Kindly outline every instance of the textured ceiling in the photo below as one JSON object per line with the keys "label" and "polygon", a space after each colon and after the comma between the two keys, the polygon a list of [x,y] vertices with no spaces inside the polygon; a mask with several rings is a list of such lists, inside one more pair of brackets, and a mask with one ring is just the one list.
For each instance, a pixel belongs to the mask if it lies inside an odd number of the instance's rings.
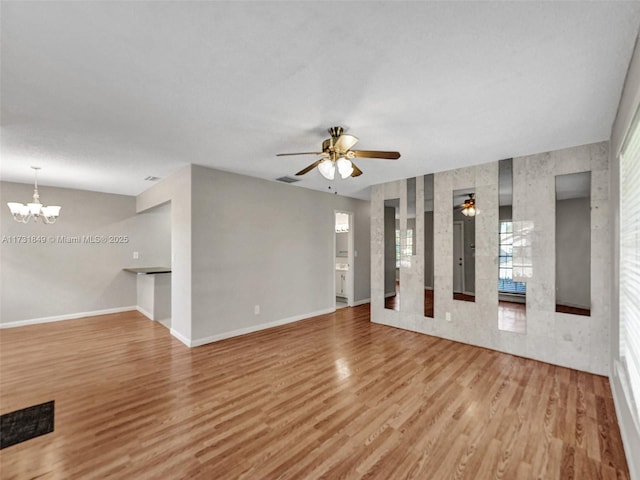
{"label": "textured ceiling", "polygon": [[135,195],[149,187],[146,176],[165,177],[190,162],[269,180],[293,174],[314,160],[313,156],[275,158],[275,153],[318,150],[329,126],[340,125],[361,139],[356,148],[401,151],[398,161],[363,159],[358,162],[364,176],[328,182],[313,170],[295,185],[327,191],[328,186],[344,195],[367,198],[370,184],[608,139],[640,22],[640,2],[274,2],[1,2],[1,179],[32,183],[31,165],[41,166],[41,184]]}

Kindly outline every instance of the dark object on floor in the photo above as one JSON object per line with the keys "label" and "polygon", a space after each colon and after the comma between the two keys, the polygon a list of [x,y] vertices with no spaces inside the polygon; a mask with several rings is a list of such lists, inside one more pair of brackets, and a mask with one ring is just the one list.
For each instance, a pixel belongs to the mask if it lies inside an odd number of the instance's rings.
{"label": "dark object on floor", "polygon": [[8,413],[0,416],[0,450],[8,447],[54,431],[54,401],[50,401],[45,403]]}

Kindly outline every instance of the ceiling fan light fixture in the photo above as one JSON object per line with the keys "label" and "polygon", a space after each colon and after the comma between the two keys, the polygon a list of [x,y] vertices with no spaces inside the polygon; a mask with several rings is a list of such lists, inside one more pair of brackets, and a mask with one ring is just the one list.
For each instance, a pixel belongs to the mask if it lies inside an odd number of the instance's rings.
{"label": "ceiling fan light fixture", "polygon": [[477,210],[475,207],[471,206],[470,207],[466,207],[462,209],[461,213],[466,216],[473,217],[477,214]]}
{"label": "ceiling fan light fixture", "polygon": [[320,158],[295,174],[297,176],[304,175],[313,170],[317,167],[324,178],[332,181],[335,177],[335,170],[337,169],[342,179],[361,176],[363,172],[350,161],[355,158],[365,158],[395,160],[400,158],[400,153],[396,151],[356,150],[350,150],[358,142],[358,138],[352,135],[344,133],[344,128],[337,126],[329,129],[330,138],[323,140],[321,151],[309,152],[287,153],[279,153],[275,156],[312,155],[321,155]]}
{"label": "ceiling fan light fixture", "polygon": [[333,180],[335,176],[336,165],[333,161],[329,159],[324,159],[326,160],[321,161],[319,165],[318,164],[318,169],[322,176],[328,180]]}
{"label": "ceiling fan light fixture", "polygon": [[342,179],[348,178],[352,174],[354,170],[352,162],[348,158],[341,157],[336,161],[336,165]]}
{"label": "ceiling fan light fixture", "polygon": [[469,198],[461,206],[461,213],[468,217],[472,217],[476,216],[479,212],[475,204],[475,198],[474,194],[469,194]]}

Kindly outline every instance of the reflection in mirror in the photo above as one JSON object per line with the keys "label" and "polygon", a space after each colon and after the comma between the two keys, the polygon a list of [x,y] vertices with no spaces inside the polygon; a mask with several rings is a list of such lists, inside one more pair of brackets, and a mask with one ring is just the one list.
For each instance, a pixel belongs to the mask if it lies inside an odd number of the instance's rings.
{"label": "reflection in mirror", "polygon": [[434,174],[424,175],[424,262],[424,316],[434,318],[434,217],[433,213],[434,207]]}
{"label": "reflection in mirror", "polygon": [[498,293],[499,297],[498,316],[498,326],[499,330],[517,333],[526,333],[526,283],[514,281],[513,254],[514,244],[518,245],[518,228],[514,228],[512,212],[513,198],[513,163],[511,158],[499,161],[499,244]]}
{"label": "reflection in mirror", "polygon": [[556,312],[590,316],[590,283],[591,227],[590,218],[591,172],[578,173],[556,176],[556,278]]}
{"label": "reflection in mirror", "polygon": [[395,199],[388,199],[384,201],[384,284],[385,308],[399,311],[400,307],[399,286],[400,239],[399,222],[399,208],[400,202],[398,198]]}
{"label": "reflection in mirror", "polygon": [[415,234],[416,230],[416,178],[410,178],[406,180],[407,192],[407,225],[406,238],[403,247],[403,256],[415,256],[416,250]]}
{"label": "reflection in mirror", "polygon": [[479,213],[475,206],[475,192],[473,188],[455,190],[453,194],[453,298],[457,300],[475,302],[475,215]]}

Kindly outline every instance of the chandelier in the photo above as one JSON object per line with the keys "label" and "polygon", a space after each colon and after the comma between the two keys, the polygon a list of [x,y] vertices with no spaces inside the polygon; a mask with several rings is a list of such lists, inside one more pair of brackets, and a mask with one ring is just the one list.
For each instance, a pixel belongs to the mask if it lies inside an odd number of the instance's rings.
{"label": "chandelier", "polygon": [[479,212],[475,204],[475,197],[473,193],[470,193],[468,199],[466,199],[464,203],[460,206],[462,214],[466,216],[472,217],[476,216]]}
{"label": "chandelier", "polygon": [[41,167],[32,167],[35,174],[35,184],[33,198],[33,202],[25,205],[17,202],[8,202],[8,206],[15,221],[27,224],[32,217],[36,221],[39,217],[45,224],[54,224],[58,217],[62,206],[44,206],[40,203],[37,185],[37,174]]}

